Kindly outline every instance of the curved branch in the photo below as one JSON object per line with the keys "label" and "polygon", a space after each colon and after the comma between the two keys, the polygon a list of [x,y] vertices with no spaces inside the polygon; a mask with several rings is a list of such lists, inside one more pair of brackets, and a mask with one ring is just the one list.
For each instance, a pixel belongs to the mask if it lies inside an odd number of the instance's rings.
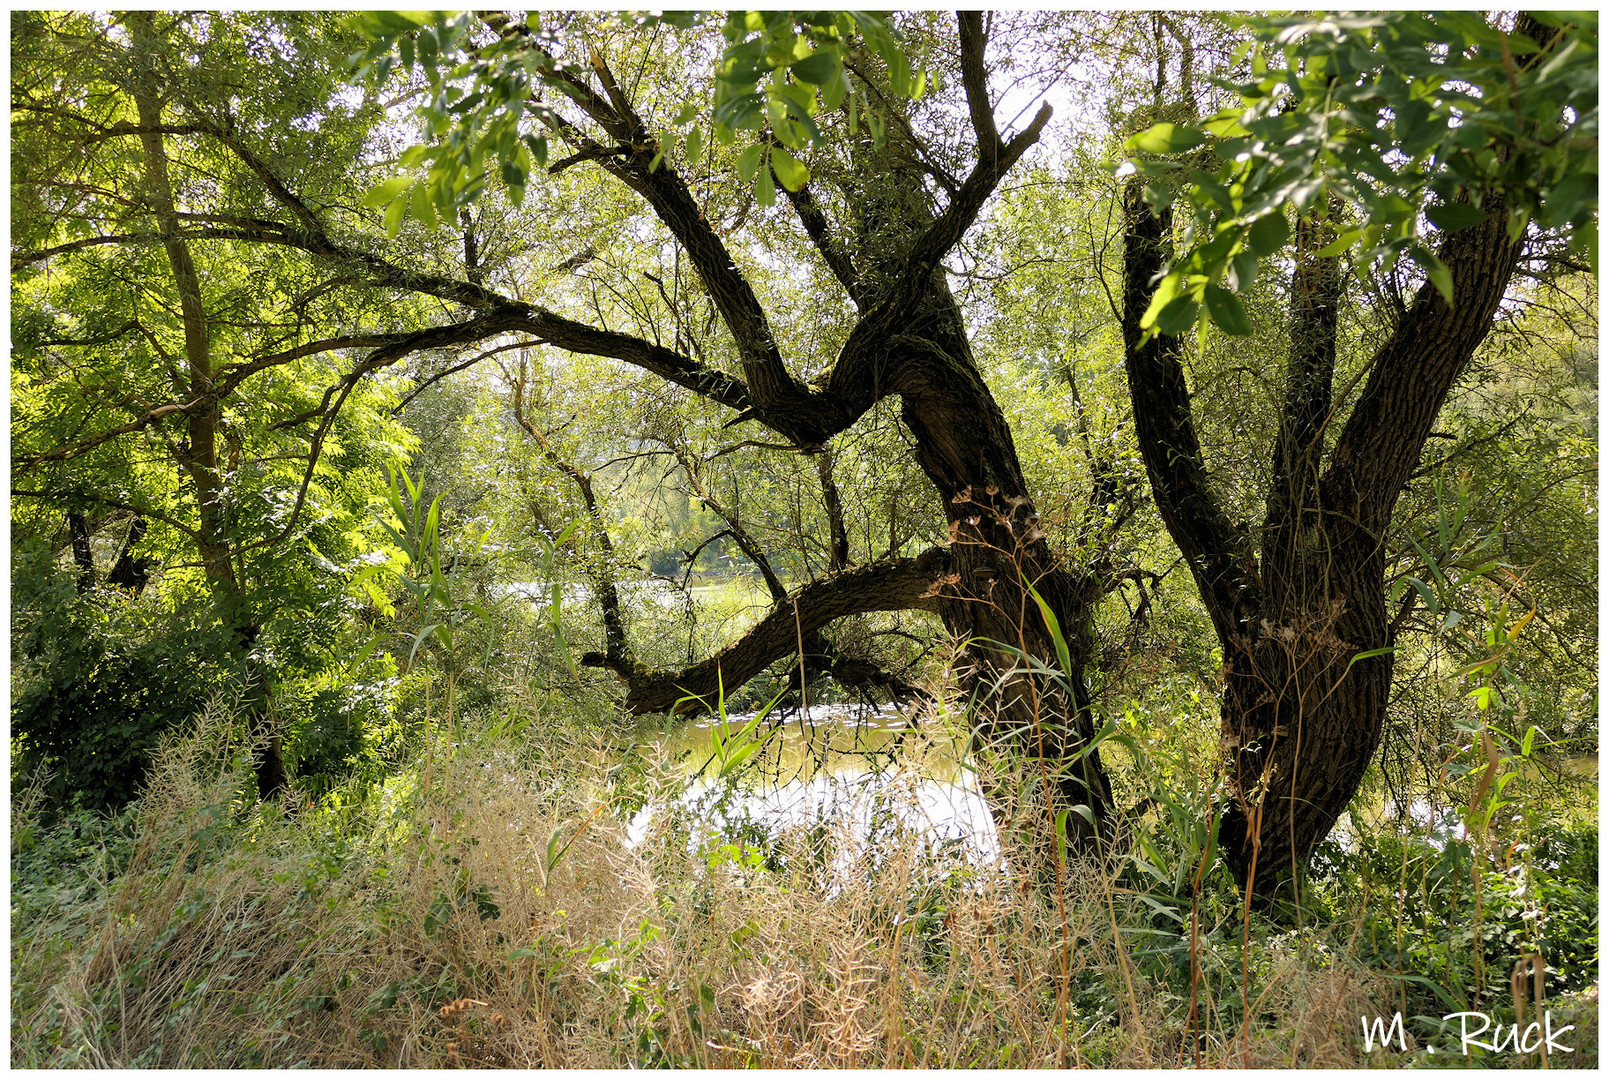
{"label": "curved branch", "polygon": [[20,457],[16,460],[15,469],[24,472],[47,461],[65,461],[79,456],[120,436],[141,430],[158,420],[170,415],[187,413],[205,404],[208,398],[204,395],[186,403],[169,403],[153,408],[144,415],[131,422],[112,428],[74,444],[31,455]]}
{"label": "curved branch", "polygon": [[112,234],[81,239],[33,251],[13,251],[11,258],[13,271],[56,256],[97,246],[112,244],[159,243],[164,238],[158,233],[131,233],[127,234]]}
{"label": "curved branch", "polygon": [[752,408],[749,388],[742,381],[681,354],[638,338],[586,325],[529,305],[510,305],[506,308],[513,320],[509,328],[536,335],[545,343],[578,353],[614,358],[641,368],[716,402],[740,411]]}
{"label": "curved branch", "polygon": [[[844,616],[865,612],[916,609],[937,611],[939,602],[938,591],[949,565],[949,549],[935,547],[918,556],[868,564],[801,587],[776,606],[748,632],[714,656],[680,672],[614,668],[627,682],[626,708],[636,715],[658,712],[693,712],[699,709],[697,702],[682,702],[691,695],[711,700],[721,685],[730,693],[774,662],[796,651],[799,639]],[[599,654],[588,654],[581,661],[590,666],[609,666]]]}
{"label": "curved branch", "polygon": [[260,357],[252,361],[223,367],[215,381],[215,395],[220,398],[225,397],[252,375],[271,367],[304,357],[343,348],[376,348],[402,341],[408,336],[404,334],[355,334],[312,342]]}
{"label": "curved branch", "polygon": [[[619,145],[607,151],[579,132],[570,122],[549,109],[552,126],[578,145],[584,155],[598,158],[602,167],[642,196],[683,248],[735,340],[755,412],[766,424],[805,445],[817,445],[831,434],[809,420],[821,411],[820,398],[786,368],[762,305],[725,244],[700,209],[684,179],[661,155],[661,147],[619,86],[601,56],[593,54],[592,66],[608,97],[601,96],[583,80],[561,70],[556,76],[567,95]],[[553,61],[548,51],[533,43],[529,47]]]}
{"label": "curved branch", "polygon": [[727,524],[725,534],[729,535],[759,571],[774,602],[780,602],[786,598],[787,591],[772,567],[762,546],[743,526],[735,508],[730,508],[713,495],[703,481],[700,468],[705,462],[697,458],[686,441],[681,428],[682,424],[678,421],[673,424],[675,430],[663,434],[660,439],[672,453],[686,476],[694,494],[701,504]]}
{"label": "curved branch", "polygon": [[775,186],[787,196],[808,236],[837,280],[842,284],[858,308],[864,310],[868,301],[866,290],[860,285],[858,274],[851,259],[831,233],[831,226],[820,206],[815,200],[808,185],[801,186],[797,191],[790,190],[778,180]]}

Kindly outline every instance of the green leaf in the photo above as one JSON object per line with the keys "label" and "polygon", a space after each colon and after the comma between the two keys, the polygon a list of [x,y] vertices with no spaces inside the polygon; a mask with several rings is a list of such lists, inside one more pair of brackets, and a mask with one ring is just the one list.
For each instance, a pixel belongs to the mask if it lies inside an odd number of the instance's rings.
{"label": "green leaf", "polygon": [[1255,281],[1259,265],[1258,255],[1249,251],[1242,251],[1233,256],[1228,277],[1234,290],[1241,293],[1249,291]]}
{"label": "green leaf", "polygon": [[1206,140],[1205,133],[1193,126],[1164,122],[1156,125],[1130,138],[1125,144],[1126,149],[1147,153],[1164,154],[1180,153],[1202,145]]}
{"label": "green leaf", "polygon": [[1433,615],[1441,614],[1441,606],[1436,594],[1429,584],[1414,576],[1410,575],[1403,579],[1418,593],[1428,612]]}
{"label": "green leaf", "polygon": [[1430,282],[1438,291],[1449,307],[1455,307],[1454,284],[1450,270],[1446,265],[1433,251],[1421,244],[1417,244],[1408,251],[1410,257],[1424,269]]}
{"label": "green leaf", "polygon": [[1358,662],[1390,654],[1395,651],[1395,646],[1388,646],[1359,652],[1350,658],[1346,671],[1349,672],[1352,666]]}
{"label": "green leaf", "polygon": [[388,238],[395,238],[400,231],[401,224],[408,208],[408,200],[396,199],[387,207],[384,217],[384,228]]}
{"label": "green leaf", "polygon": [[423,24],[423,20],[414,16],[424,15],[420,12],[408,12],[385,10],[377,10],[363,13],[362,21],[368,33],[377,37],[387,37],[414,32]]}
{"label": "green leaf", "polygon": [[696,163],[700,158],[703,150],[701,129],[695,126],[688,131],[685,140],[686,155],[689,162]]}
{"label": "green leaf", "polygon": [[1184,333],[1194,324],[1198,316],[1199,305],[1189,293],[1177,297],[1162,308],[1157,314],[1155,323],[1161,333],[1174,336]]}
{"label": "green leaf", "polygon": [[776,176],[787,190],[796,192],[803,188],[810,178],[809,170],[787,150],[779,146],[772,149],[771,164]]}
{"label": "green leaf", "polygon": [[548,144],[545,136],[536,136],[526,135],[525,141],[535,160],[538,167],[546,169],[548,160]]}
{"label": "green leaf", "polygon": [[1259,256],[1270,256],[1281,249],[1288,239],[1291,233],[1290,225],[1281,211],[1276,210],[1260,218],[1251,225],[1247,234],[1247,245]]}
{"label": "green leaf", "polygon": [[429,186],[423,181],[413,186],[410,204],[412,214],[415,219],[423,223],[427,229],[433,229],[437,226],[438,222],[435,206],[430,194]]}
{"label": "green leaf", "polygon": [[745,149],[739,157],[737,164],[738,174],[745,183],[753,180],[759,165],[761,155],[765,149],[764,144],[757,143]]}
{"label": "green leaf", "polygon": [[1246,129],[1241,125],[1240,120],[1243,111],[1239,109],[1227,109],[1222,111],[1205,121],[1203,125],[1204,129],[1213,136],[1220,138],[1238,137],[1247,134]]}
{"label": "green leaf", "polygon": [[408,666],[412,666],[416,655],[423,642],[431,635],[437,633],[443,629],[443,625],[438,623],[429,625],[421,629],[414,639],[408,658]]}
{"label": "green leaf", "polygon": [[1470,204],[1454,202],[1428,207],[1425,211],[1426,216],[1435,227],[1445,233],[1455,233],[1484,223],[1490,217],[1486,212]]}
{"label": "green leaf", "polygon": [[827,50],[819,50],[792,64],[789,69],[795,78],[802,82],[818,86],[825,86],[842,72],[842,62],[835,52]]}
{"label": "green leaf", "polygon": [[775,187],[772,178],[770,168],[758,170],[755,181],[755,190],[757,199],[761,206],[769,207],[775,204],[776,198]]}
{"label": "green leaf", "polygon": [[1244,337],[1252,334],[1253,328],[1241,302],[1235,294],[1220,286],[1208,284],[1205,291],[1205,305],[1209,316],[1215,325],[1227,334]]}
{"label": "green leaf", "polygon": [[401,195],[414,183],[413,178],[408,176],[393,177],[370,189],[365,195],[362,201],[364,207],[372,208],[388,204]]}
{"label": "green leaf", "polygon": [[1183,286],[1183,278],[1180,273],[1175,272],[1167,275],[1158,286],[1147,308],[1140,321],[1140,325],[1143,330],[1150,330],[1155,326],[1160,312],[1178,297]]}
{"label": "green leaf", "polygon": [[1364,237],[1366,229],[1360,228],[1353,228],[1342,233],[1333,241],[1324,247],[1317,253],[1319,257],[1325,258],[1337,256],[1354,246]]}
{"label": "green leaf", "polygon": [[1028,580],[1024,577],[1024,584],[1039,610],[1046,627],[1051,636],[1062,672],[1068,678],[1072,677],[1072,668],[1068,644],[1056,616],[1046,601]]}
{"label": "green leaf", "polygon": [[[822,104],[829,112],[838,109],[850,92],[850,88],[847,77],[844,73],[840,72],[837,77],[830,80],[822,86],[821,94]],[[850,112],[851,128],[853,134],[854,118],[854,110],[852,106]]]}
{"label": "green leaf", "polygon": [[518,191],[522,194],[527,178],[526,170],[521,167],[517,161],[506,160],[501,163],[500,171],[503,182],[513,191]]}

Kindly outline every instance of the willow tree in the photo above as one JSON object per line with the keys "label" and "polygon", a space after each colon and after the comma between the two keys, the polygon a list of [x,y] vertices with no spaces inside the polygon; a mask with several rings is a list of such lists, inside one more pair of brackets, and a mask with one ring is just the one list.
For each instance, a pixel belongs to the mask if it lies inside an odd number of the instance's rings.
{"label": "willow tree", "polygon": [[[449,219],[496,175],[519,198],[527,184],[572,169],[600,170],[641,198],[691,264],[725,331],[719,357],[707,344],[698,355],[581,322],[482,288],[462,296],[484,336],[509,335],[636,366],[730,411],[732,424],[752,424],[801,454],[820,455],[880,401],[893,398],[951,542],[917,554],[842,568],[787,595],[739,641],[685,671],[652,670],[624,654],[600,657],[626,681],[626,705],[635,712],[671,710],[683,699],[743,683],[835,619],[861,612],[915,608],[935,612],[965,649],[978,738],[1032,762],[1052,814],[1065,810],[1073,834],[1091,839],[1112,810],[1082,670],[1086,627],[1103,587],[1098,573],[1063,560],[1047,545],[1007,422],[980,369],[943,265],[1009,171],[1038,140],[1053,111],[1045,104],[1017,130],[1001,132],[989,86],[983,16],[964,12],[934,46],[934,60],[963,128],[949,141],[919,134],[909,104],[919,79],[881,20],[825,14],[800,31],[788,17],[734,16],[726,25],[728,42],[737,42],[717,82],[716,130],[731,146],[712,150],[696,122],[686,138],[667,134],[699,114],[623,72],[605,49],[497,15],[412,24],[381,15],[371,78],[400,69],[424,78],[433,102],[424,109],[431,141],[402,158],[417,169],[374,193],[395,223],[405,215]],[[807,375],[774,325],[767,306],[687,177],[691,162],[718,151],[765,204],[783,198],[834,283],[847,328],[828,367]],[[632,70],[657,61],[637,52]],[[774,72],[768,95],[755,87]]]}
{"label": "willow tree", "polygon": [[[1450,393],[1493,326],[1520,264],[1595,248],[1597,103],[1594,22],[1520,16],[1510,27],[1469,12],[1427,17],[1407,12],[1355,19],[1287,20],[1257,55],[1259,77],[1234,87],[1240,101],[1195,127],[1188,111],[1135,137],[1125,202],[1124,340],[1136,431],[1158,510],[1189,565],[1224,654],[1223,736],[1230,793],[1219,834],[1226,855],[1243,880],[1265,895],[1324,838],[1354,795],[1379,745],[1391,690],[1397,631],[1418,597],[1412,592],[1388,606],[1386,574],[1392,516]],[[1291,260],[1283,390],[1259,526],[1234,521],[1210,478],[1183,368],[1197,322],[1240,336],[1253,332],[1239,299],[1271,256]],[[1366,281],[1400,280],[1413,265],[1420,284],[1406,296],[1378,290],[1389,332],[1351,378],[1337,386],[1341,314],[1348,297],[1347,254]],[[1174,217],[1186,226],[1175,255]]]}

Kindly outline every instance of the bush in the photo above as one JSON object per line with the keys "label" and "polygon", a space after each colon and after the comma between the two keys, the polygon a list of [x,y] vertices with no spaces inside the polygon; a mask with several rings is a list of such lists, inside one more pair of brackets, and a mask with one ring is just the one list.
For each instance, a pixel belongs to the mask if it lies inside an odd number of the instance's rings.
{"label": "bush", "polygon": [[44,552],[19,555],[13,572],[13,680],[12,720],[14,780],[44,767],[53,774],[46,793],[52,804],[117,809],[134,798],[149,766],[150,753],[163,734],[178,729],[205,704],[209,697],[236,679],[225,631],[206,603],[153,597],[133,601],[114,591],[81,598],[66,577],[56,572]]}

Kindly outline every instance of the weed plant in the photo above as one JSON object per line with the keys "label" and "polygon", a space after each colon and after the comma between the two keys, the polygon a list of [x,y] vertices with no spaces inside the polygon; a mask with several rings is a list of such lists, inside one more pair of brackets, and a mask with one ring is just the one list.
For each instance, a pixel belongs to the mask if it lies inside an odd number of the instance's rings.
{"label": "weed plant", "polygon": [[[869,835],[854,836],[830,817],[791,831],[710,824],[674,811],[688,777],[585,732],[596,725],[552,697],[435,729],[415,769],[382,782],[339,784],[316,801],[258,804],[240,724],[224,698],[160,748],[142,797],[118,818],[70,815],[48,825],[26,792],[13,804],[12,1064],[17,1067],[856,1067],[1279,1066],[1348,1067],[1406,1062],[1408,1056],[1362,1051],[1358,1019],[1403,1008],[1413,955],[1383,955],[1382,925],[1417,918],[1379,891],[1352,904],[1339,886],[1296,927],[1245,916],[1231,887],[1207,874],[1196,894],[1174,892],[1173,864],[1194,849],[1167,824],[1173,811],[1152,815],[1148,863],[1167,887],[1133,861],[1071,866],[1058,892],[1025,874],[1053,840],[1050,829],[1002,829],[999,861],[965,857],[909,827],[897,785],[876,796],[884,810]],[[633,847],[626,826],[644,805],[663,808]],[[1579,1040],[1579,1065],[1596,1061],[1595,1034]]]}

